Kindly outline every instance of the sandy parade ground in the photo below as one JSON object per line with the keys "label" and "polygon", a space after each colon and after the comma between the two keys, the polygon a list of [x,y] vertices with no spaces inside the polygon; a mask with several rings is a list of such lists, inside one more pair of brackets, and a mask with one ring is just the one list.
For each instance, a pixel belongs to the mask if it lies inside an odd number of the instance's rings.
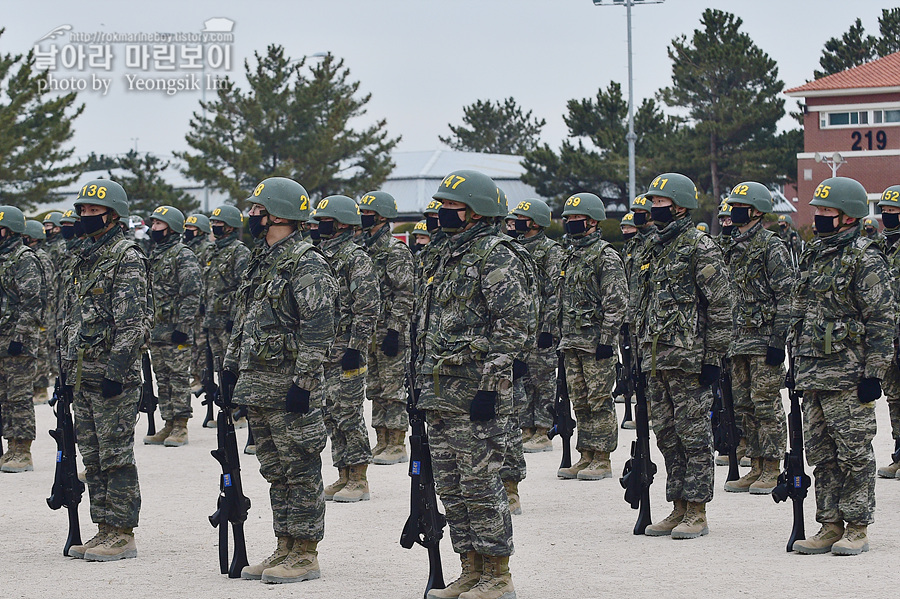
{"label": "sandy parade ground", "polygon": [[[327,504],[325,540],[318,546],[322,579],[295,584],[267,585],[257,581],[231,580],[218,573],[217,532],[206,519],[215,509],[220,468],[208,452],[216,446],[215,429],[200,429],[204,408],[194,400],[195,417],[190,421],[190,445],[179,449],[141,444],[147,421],[143,414],[137,425],[136,455],[142,492],[141,526],[136,531],[138,558],[110,563],[90,563],[61,556],[66,534],[66,510],[52,512],[46,505],[53,477],[55,443],[46,432],[56,423],[49,405],[36,406],[38,437],[34,444],[35,472],[0,475],[0,549],[5,573],[0,589],[2,599],[63,597],[153,599],[205,597],[250,599],[264,597],[414,599],[422,596],[427,574],[427,554],[420,546],[405,551],[397,542],[410,507],[407,464],[369,467],[372,500],[354,504]],[[869,529],[871,551],[857,557],[806,556],[784,552],[791,525],[791,504],[775,504],[769,496],[725,493],[723,489],[727,468],[717,467],[716,496],[708,508],[710,535],[692,541],[632,535],[636,513],[626,504],[617,478],[596,482],[556,479],[561,443],[556,439],[554,452],[527,455],[528,478],[520,484],[524,514],[513,518],[516,551],[509,563],[519,598],[680,597],[885,597],[895,593],[900,555],[900,480],[878,479],[876,523]],[[274,548],[267,484],[259,474],[256,457],[242,455],[244,490],[253,503],[245,528],[251,564],[269,555]],[[885,465],[892,447],[886,402],[881,398],[876,405],[879,431],[874,444],[879,466]],[[664,466],[652,439],[653,459],[660,471],[651,489],[654,522],[666,515]],[[446,531],[441,547],[446,582],[458,576],[459,564]],[[619,476],[635,432],[620,430],[618,450],[612,455],[613,469]],[[86,492],[80,509],[83,541],[93,535]],[[812,491],[805,504],[807,536],[817,532]],[[325,485],[336,478],[328,447],[322,455]],[[237,431],[242,448],[246,437],[245,429]],[[624,406],[617,404],[620,421]]]}

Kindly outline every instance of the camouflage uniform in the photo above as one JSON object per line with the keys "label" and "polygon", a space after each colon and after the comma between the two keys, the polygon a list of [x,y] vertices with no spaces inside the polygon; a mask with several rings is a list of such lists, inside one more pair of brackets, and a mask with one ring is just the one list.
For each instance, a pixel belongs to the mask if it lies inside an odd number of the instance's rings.
{"label": "camouflage uniform", "polygon": [[638,348],[637,340],[641,338],[641,333],[645,324],[647,304],[649,293],[649,277],[651,273],[651,263],[657,236],[657,230],[655,225],[651,224],[644,227],[637,228],[637,234],[625,244],[624,249],[623,263],[628,286],[628,299],[625,320],[629,325],[633,348]]}
{"label": "camouflage uniform", "polygon": [[710,387],[699,385],[698,376],[704,364],[718,365],[728,348],[732,327],[732,297],[721,251],[710,237],[694,228],[688,216],[668,224],[658,231],[649,283],[647,322],[642,334],[642,369],[649,374],[649,397],[654,430],[659,448],[665,460],[667,475],[666,499],[671,502],[682,501],[704,505],[712,499],[714,478],[711,424],[708,416],[713,401]]}
{"label": "camouflage uniform", "polygon": [[[201,274],[197,257],[182,243],[179,234],[171,233],[162,241],[155,244],[150,256],[153,292],[155,301],[154,320],[150,348],[157,382],[160,413],[164,420],[190,419],[192,413],[189,380],[193,328],[200,302]],[[188,335],[188,340],[178,346],[172,342],[172,335],[176,330]]]}
{"label": "camouflage uniform", "polygon": [[616,356],[598,359],[596,353],[599,345],[617,346],[620,328],[625,319],[628,291],[622,259],[610,244],[602,239],[599,230],[573,240],[562,266],[560,286],[560,320],[561,338],[559,349],[564,352],[567,381],[577,424],[578,436],[576,447],[579,451],[609,453],[616,449],[618,438],[618,424],[611,392],[615,383]]}
{"label": "camouflage uniform", "polygon": [[204,317],[207,306],[205,299],[207,295],[205,289],[206,273],[214,247],[207,234],[199,229],[193,237],[185,243],[186,247],[192,251],[196,257],[200,268],[201,283],[199,308],[193,324],[193,338],[190,374],[192,379],[200,381],[205,364],[205,352],[206,334],[203,325]]}
{"label": "camouflage uniform", "polygon": [[[429,274],[419,337],[421,341],[421,367],[418,371],[417,387],[422,389],[418,406],[427,413],[436,486],[445,509],[454,551],[463,554],[473,551],[486,556],[510,556],[513,550],[512,526],[508,502],[499,474],[505,449],[509,416],[513,410],[511,378],[513,359],[524,351],[531,340],[522,324],[532,317],[533,309],[524,268],[514,252],[484,222],[476,222],[470,229],[446,238],[437,268]],[[471,421],[469,407],[478,391],[497,392],[496,417],[485,421]]]}
{"label": "camouflage uniform", "polygon": [[785,245],[788,250],[791,261],[795,266],[799,265],[799,261],[802,253],[804,244],[798,233],[790,227],[786,228],[782,230],[780,226],[777,232],[778,236]]}
{"label": "camouflage uniform", "polygon": [[53,262],[48,253],[41,248],[42,243],[40,241],[33,249],[40,262],[42,279],[41,292],[42,308],[40,324],[40,354],[36,364],[36,375],[33,382],[34,392],[45,391],[49,386],[49,374],[56,375],[56,339],[55,335],[57,315],[54,295],[56,274],[54,270]]}
{"label": "camouflage uniform", "polygon": [[213,355],[217,360],[224,356],[236,317],[236,293],[241,283],[251,252],[238,237],[239,232],[235,231],[225,237],[216,240],[209,255],[203,275],[204,279],[204,296],[205,314],[203,320],[203,329],[207,330]]}
{"label": "camouflage uniform", "polygon": [[[256,441],[261,474],[269,483],[275,536],[320,541],[324,535],[324,502],[320,455],[326,444],[326,432],[322,414],[323,364],[335,333],[335,301],[338,289],[329,267],[318,251],[302,240],[298,231],[270,246],[264,244],[254,250],[234,300],[235,323],[224,365],[226,370],[240,373],[234,392],[235,403],[249,406],[249,417]],[[309,410],[305,413],[293,406],[288,406],[286,399],[292,384],[310,392]]]}
{"label": "camouflage uniform", "polygon": [[[367,351],[372,341],[380,309],[379,282],[371,259],[356,242],[352,232],[344,230],[331,239],[323,239],[320,248],[331,266],[340,287],[340,317],[334,345],[325,364],[325,421],[331,441],[334,466],[339,469],[372,462],[372,454],[363,413],[367,367]],[[361,351],[360,368],[355,371],[343,372],[340,359],[348,348]]]}
{"label": "camouflage uniform", "polygon": [[[64,339],[67,343],[65,367],[68,381],[74,382],[74,403],[76,432],[85,467],[93,522],[128,529],[137,526],[141,502],[137,470],[133,454],[135,420],[139,403],[140,353],[148,338],[152,299],[148,282],[149,270],[146,258],[133,242],[126,240],[120,226],[114,226],[94,241],[85,241],[72,274],[72,283],[68,289],[67,333]],[[124,391],[118,396],[106,398],[100,393],[103,379],[121,382]]]}
{"label": "camouflage uniform", "polygon": [[794,273],[787,250],[774,233],[763,228],[761,220],[744,233],[736,232],[725,257],[736,294],[734,298],[734,332],[729,350],[732,372],[732,389],[736,419],[743,424],[743,435],[748,441],[747,456],[779,461],[784,454],[786,439],[786,422],[780,389],[783,385],[785,371],[783,363],[776,365],[766,365],[767,348],[772,347],[783,352],[790,318],[790,296],[794,281]]}
{"label": "camouflage uniform", "polygon": [[[372,402],[372,428],[384,427],[390,431],[405,431],[408,427],[405,384],[406,368],[410,358],[409,335],[413,316],[414,266],[412,255],[407,246],[392,236],[389,225],[385,224],[377,233],[364,236],[366,249],[371,257],[380,288],[381,308],[368,356],[367,396]],[[388,329],[399,332],[400,350],[396,356],[390,357],[382,353],[381,346]]]}
{"label": "camouflage uniform", "polygon": [[[888,369],[882,384],[889,410],[892,438],[895,443],[895,450],[900,447],[900,365],[898,367],[897,344],[896,341],[892,364]],[[893,235],[885,235],[888,242],[887,256],[892,282],[892,289],[896,300],[900,301],[900,231],[895,231]],[[886,473],[892,473],[889,468]],[[878,475],[882,475],[881,468]],[[892,474],[896,475],[896,468]]]}
{"label": "camouflage uniform", "polygon": [[882,252],[869,240],[860,238],[858,225],[848,230],[814,240],[806,248],[801,259],[801,273],[792,301],[793,340],[797,389],[804,391],[804,407],[807,461],[815,466],[816,520],[821,523],[845,522],[866,526],[874,521],[875,495],[875,462],[872,443],[876,430],[874,403],[859,403],[856,387],[863,378],[884,379],[894,354],[893,341],[896,325],[894,311],[884,307],[895,305],[889,269]]}

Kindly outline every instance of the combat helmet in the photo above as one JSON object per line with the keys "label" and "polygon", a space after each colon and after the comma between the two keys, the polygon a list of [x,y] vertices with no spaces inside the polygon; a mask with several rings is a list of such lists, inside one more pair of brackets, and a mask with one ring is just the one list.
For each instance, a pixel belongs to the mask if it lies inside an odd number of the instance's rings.
{"label": "combat helmet", "polygon": [[531,198],[518,203],[514,209],[509,213],[515,215],[519,215],[527,217],[534,221],[534,223],[543,228],[551,226],[551,211],[548,205],[543,200],[536,198]]}
{"label": "combat helmet", "polygon": [[240,211],[236,207],[228,205],[223,205],[214,209],[209,220],[212,221],[220,221],[226,225],[236,229],[241,227],[243,224],[243,216]]}
{"label": "combat helmet", "polygon": [[341,223],[349,225],[360,226],[361,222],[359,206],[352,198],[342,195],[333,195],[322,199],[316,207],[315,212],[316,219],[320,221],[324,218],[331,218]]}
{"label": "combat helmet", "polygon": [[726,201],[729,204],[739,203],[748,205],[763,213],[772,213],[773,205],[771,191],[761,183],[750,181],[740,183],[733,187]]}
{"label": "combat helmet", "polygon": [[283,177],[270,177],[259,183],[247,201],[262,205],[269,215],[291,221],[307,221],[311,207],[308,193],[301,184],[291,179]]}
{"label": "combat helmet", "polygon": [[689,209],[697,209],[699,195],[696,187],[692,181],[687,177],[679,173],[663,173],[652,180],[644,196],[653,196],[669,198],[677,206]]}
{"label": "combat helmet", "polygon": [[25,234],[26,228],[26,220],[24,215],[20,209],[16,207],[7,205],[0,205],[0,227],[5,227],[14,233]]}
{"label": "combat helmet", "polygon": [[575,215],[583,215],[598,221],[606,220],[605,207],[601,199],[595,194],[588,192],[580,192],[569,197],[566,201],[561,215],[564,217]]}
{"label": "combat helmet", "polygon": [[196,227],[204,233],[208,234],[212,233],[209,218],[202,214],[197,213],[189,216],[185,219],[184,224]]}
{"label": "combat helmet", "polygon": [[26,219],[24,235],[32,239],[39,240],[46,240],[46,233],[42,223],[36,220],[29,220],[31,219],[27,220]]}
{"label": "combat helmet", "polygon": [[503,216],[506,212],[506,207],[502,205],[503,198],[499,189],[492,179],[482,173],[471,170],[459,170],[451,173],[444,178],[433,196],[434,200],[447,201],[455,201],[463,204],[476,214],[486,217]]}
{"label": "combat helmet", "polygon": [[91,204],[106,207],[112,210],[120,217],[129,217],[129,201],[125,190],[119,183],[106,179],[96,179],[90,181],[82,187],[74,203],[76,212],[80,215],[83,204]]}
{"label": "combat helmet", "polygon": [[183,213],[175,207],[169,206],[160,206],[155,209],[150,218],[162,221],[174,232],[180,234],[184,232],[184,227],[185,221]]}
{"label": "combat helmet", "polygon": [[864,187],[856,180],[844,177],[833,177],[823,181],[816,189],[814,193],[814,198],[810,201],[810,205],[837,209],[847,216],[853,218],[862,218],[868,215],[869,211],[867,195]]}

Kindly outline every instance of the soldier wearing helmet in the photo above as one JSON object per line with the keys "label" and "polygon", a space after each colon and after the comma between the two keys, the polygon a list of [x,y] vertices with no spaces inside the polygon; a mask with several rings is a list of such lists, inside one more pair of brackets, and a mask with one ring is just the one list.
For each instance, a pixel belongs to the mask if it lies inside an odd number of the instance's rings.
{"label": "soldier wearing helmet", "polygon": [[0,204],[0,407],[3,419],[3,436],[7,441],[7,451],[0,456],[0,471],[16,473],[33,470],[31,445],[35,437],[35,416],[33,400],[33,386],[36,364],[41,355],[41,333],[43,305],[43,269],[39,258],[32,248],[25,244],[26,224],[25,216],[17,207]]}
{"label": "soldier wearing helmet", "polygon": [[49,401],[48,389],[50,375],[57,376],[57,370],[55,357],[56,339],[55,333],[56,327],[56,307],[55,282],[57,278],[52,258],[46,250],[46,232],[41,222],[36,220],[26,220],[26,228],[23,238],[23,242],[34,250],[41,263],[42,277],[42,289],[41,294],[43,307],[41,320],[40,337],[40,354],[37,361],[36,377],[33,382],[34,404],[43,404]]}
{"label": "soldier wearing helmet", "polygon": [[878,220],[871,216],[863,219],[862,224],[861,236],[872,239],[883,251],[886,249],[886,243],[884,235],[879,230]]}
{"label": "soldier wearing helmet", "polygon": [[644,195],[652,205],[651,216],[659,228],[649,278],[646,319],[641,332],[642,371],[649,373],[649,403],[658,446],[665,459],[667,474],[666,498],[674,504],[672,512],[662,520],[646,528],[646,535],[689,539],[708,534],[706,505],[713,497],[714,471],[709,418],[699,416],[708,414],[712,404],[711,386],[719,377],[722,359],[726,354],[732,330],[732,301],[728,277],[720,249],[712,239],[692,226],[690,211],[698,207],[698,192],[692,181],[680,173],[664,173],[653,179]]}
{"label": "soldier wearing helmet", "polygon": [[816,240],[812,242],[813,250],[804,252],[800,266],[801,275],[792,300],[792,346],[795,363],[796,389],[802,391],[805,427],[810,436],[805,440],[807,461],[814,466],[816,519],[823,526],[815,536],[794,542],[794,550],[804,553],[858,554],[869,549],[867,526],[874,521],[875,462],[872,443],[876,430],[874,403],[882,394],[881,384],[892,364],[896,331],[895,309],[884,309],[895,304],[890,270],[880,249],[869,239],[860,237],[860,221],[869,214],[868,196],[860,182],[844,177],[831,177],[818,185],[810,205],[815,207]]}
{"label": "soldier wearing helmet", "polygon": [[409,247],[391,235],[391,222],[398,214],[396,200],[385,191],[373,191],[363,195],[359,201],[361,226],[364,231],[363,246],[371,258],[379,284],[381,307],[375,330],[374,343],[369,345],[366,397],[372,401],[372,427],[376,429],[377,445],[372,449],[373,463],[387,465],[408,461],[405,443],[405,436],[409,424],[406,408],[405,372],[410,359],[410,324],[413,318],[415,283],[415,265]]}
{"label": "soldier wearing helmet", "polygon": [[793,220],[790,215],[783,214],[778,216],[778,235],[788,248],[792,263],[796,269],[799,264],[799,260],[804,248],[804,243],[797,232],[794,228]]}
{"label": "soldier wearing helmet", "polygon": [[503,195],[490,177],[475,171],[459,170],[445,176],[433,197],[442,203],[438,212],[440,227],[448,235],[440,250],[440,260],[433,272],[426,271],[426,281],[418,335],[419,345],[416,388],[420,390],[417,407],[426,411],[432,450],[436,489],[444,505],[454,551],[460,555],[462,574],[445,589],[433,589],[427,594],[431,599],[451,598],[470,591],[473,597],[515,593],[508,566],[513,547],[509,499],[499,479],[513,411],[512,383],[514,359],[523,354],[534,341],[522,325],[535,317],[525,267],[507,240],[497,235],[492,220],[501,214]]}
{"label": "soldier wearing helmet", "polygon": [[706,222],[701,222],[696,224],[696,229],[699,231],[703,233],[709,234],[709,226]]}
{"label": "soldier wearing helmet", "polygon": [[380,312],[381,298],[378,278],[371,258],[355,239],[356,230],[361,226],[360,208],[353,199],[341,194],[322,198],[316,207],[316,217],[321,243],[319,247],[332,268],[340,289],[340,321],[337,326],[337,337],[325,364],[325,386],[326,424],[332,444],[332,460],[339,473],[339,479],[325,488],[325,499],[340,502],[356,502],[370,499],[367,469],[373,458],[363,413],[368,365],[368,353]]}
{"label": "soldier wearing helmet", "polygon": [[628,286],[628,302],[623,329],[623,333],[630,335],[632,348],[638,348],[641,328],[646,311],[649,276],[653,250],[658,230],[650,217],[651,202],[642,194],[635,197],[631,204],[632,223],[636,230],[634,237],[626,241],[623,251],[623,260]]}
{"label": "soldier wearing helmet", "polygon": [[[324,500],[322,496],[321,453],[327,441],[323,416],[323,363],[334,340],[337,285],[325,259],[312,245],[303,240],[297,225],[309,218],[310,202],[304,186],[285,177],[271,177],[259,183],[248,200],[251,205],[248,228],[259,241],[247,263],[232,311],[215,312],[218,319],[233,314],[235,319],[220,384],[233,388],[234,404],[247,406],[249,422],[255,436],[260,472],[269,484],[273,526],[277,541],[274,553],[260,562],[243,568],[241,578],[273,583],[290,583],[320,578],[317,547],[324,536]],[[212,213],[213,226],[223,224],[236,230],[242,222],[232,210],[219,210]]]}
{"label": "soldier wearing helmet", "polygon": [[122,422],[134,422],[140,396],[140,355],[148,337],[153,304],[147,259],[134,241],[125,238],[120,219],[129,217],[129,200],[122,186],[112,181],[99,179],[87,182],[80,190],[75,206],[85,233],[88,237],[77,257],[68,288],[65,331],[62,336],[65,372],[68,384],[74,385],[74,404],[76,431],[83,460],[91,504],[91,517],[98,526],[98,533],[86,543],[69,548],[69,556],[94,561],[109,561],[137,557],[133,528],[137,526],[141,500],[133,449],[134,426],[122,426]]}
{"label": "soldier wearing helmet", "polygon": [[741,442],[747,450],[738,452],[738,458],[743,454],[750,459],[751,471],[739,479],[726,482],[725,490],[731,492],[748,492],[752,494],[770,494],[776,485],[787,439],[786,420],[780,391],[784,380],[785,345],[790,319],[790,297],[795,282],[794,271],[787,249],[774,233],[764,228],[761,219],[773,209],[771,192],[763,184],[750,181],[735,185],[726,201],[731,208],[730,219],[735,227],[725,252],[735,294],[734,328],[729,351],[735,417],[743,431]]}
{"label": "soldier wearing helmet", "polygon": [[[878,203],[881,212],[886,244],[886,254],[892,277],[894,297],[900,301],[900,185],[893,185],[884,190]],[[897,354],[882,383],[889,410],[892,436],[895,444],[889,465],[881,467],[877,471],[878,476],[884,478],[898,478],[897,474],[900,469],[900,372],[897,365]]]}
{"label": "soldier wearing helmet", "polygon": [[199,311],[202,282],[200,265],[196,255],[182,242],[185,219],[181,211],[171,206],[158,206],[150,216],[151,224],[150,232],[153,243],[150,255],[152,288],[154,293],[154,320],[150,341],[150,352],[157,381],[160,413],[166,424],[155,435],[143,437],[144,444],[178,447],[188,444],[187,424],[192,414],[190,378],[192,358],[194,327]]}
{"label": "soldier wearing helmet", "polygon": [[610,244],[601,238],[598,224],[606,218],[604,203],[596,194],[581,192],[566,199],[562,213],[565,229],[571,242],[561,267],[560,294],[560,336],[559,349],[563,352],[568,385],[578,431],[576,447],[581,453],[580,459],[570,467],[558,469],[558,477],[567,479],[598,480],[612,477],[610,454],[616,447],[618,438],[618,425],[612,393],[615,382],[617,357],[615,350],[627,307],[628,291],[622,259]]}
{"label": "soldier wearing helmet", "polygon": [[[209,263],[213,245],[209,238],[212,232],[208,217],[204,214],[197,213],[187,216],[184,222],[183,243],[196,255],[201,271],[201,283],[205,281],[207,268]],[[202,324],[206,309],[205,299],[206,295],[205,290],[201,284],[200,300],[199,309],[194,322],[191,364],[191,391],[200,392],[202,388],[201,378],[204,365],[205,345],[207,337]]]}

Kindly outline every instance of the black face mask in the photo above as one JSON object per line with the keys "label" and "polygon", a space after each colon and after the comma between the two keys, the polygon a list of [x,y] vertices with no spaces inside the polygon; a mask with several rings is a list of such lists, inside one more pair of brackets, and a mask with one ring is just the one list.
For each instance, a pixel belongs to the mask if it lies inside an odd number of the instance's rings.
{"label": "black face mask", "polygon": [[895,229],[900,227],[900,213],[882,213],[882,220],[884,225],[886,229]]}
{"label": "black face mask", "polygon": [[85,235],[91,236],[103,229],[107,225],[103,217],[109,213],[105,212],[100,214],[88,216],[82,216],[80,221]]}
{"label": "black face mask", "polygon": [[722,231],[723,235],[727,236],[731,236],[733,232],[735,229],[735,225],[731,224],[733,225],[722,226]]}
{"label": "black face mask", "polygon": [[317,241],[321,238],[319,229],[318,227],[316,228],[311,228],[309,232],[310,232],[310,238],[315,241]]}
{"label": "black face mask", "polygon": [[750,222],[750,207],[748,206],[744,207],[734,206],[731,212],[731,219],[733,224],[737,225],[741,225],[746,224]]}
{"label": "black face mask", "polygon": [[516,219],[514,222],[515,226],[515,230],[522,233],[526,232],[530,229],[528,220]]}
{"label": "black face mask", "polygon": [[835,217],[831,217],[822,215],[814,215],[814,222],[817,234],[822,235],[833,233],[838,229],[834,222]]}
{"label": "black face mask", "polygon": [[634,212],[633,219],[634,225],[637,227],[641,227],[647,224],[647,212]]}
{"label": "black face mask", "polygon": [[465,226],[466,221],[459,217],[458,210],[445,208],[441,207],[439,210],[438,218],[440,226],[442,229],[448,232],[455,232]]}
{"label": "black face mask", "polygon": [[415,254],[422,250],[427,244],[421,244],[416,242],[411,245],[410,248],[413,254]]}
{"label": "black face mask", "polygon": [[151,229],[150,234],[151,234],[151,238],[155,243],[159,243],[163,241],[167,235],[167,230],[157,230]]}
{"label": "black face mask", "polygon": [[587,229],[586,224],[587,222],[585,218],[580,220],[569,220],[564,223],[564,228],[567,234],[571,235],[576,237],[584,235]]}
{"label": "black face mask", "polygon": [[53,233],[49,231],[45,231],[45,237],[46,241],[50,241],[54,239],[56,237],[57,233]]}
{"label": "black face mask", "polygon": [[262,219],[268,215],[264,214],[252,216],[248,216],[248,231],[254,239],[260,238],[266,231],[267,227],[262,224]]}
{"label": "black face mask", "polygon": [[334,221],[320,221],[317,231],[318,237],[322,239],[330,239],[335,236],[335,225]]}
{"label": "black face mask", "polygon": [[76,220],[73,224],[73,228],[75,237],[82,237],[85,235],[85,231],[84,226],[80,220]]}
{"label": "black face mask", "polygon": [[787,229],[788,228],[786,224],[779,224],[779,229],[780,227],[781,231],[786,231]]}
{"label": "black face mask", "polygon": [[624,240],[627,241],[633,238],[636,234],[636,232],[631,232],[633,233],[623,233],[622,235]]}
{"label": "black face mask", "polygon": [[429,232],[433,232],[439,228],[439,220],[437,216],[432,214],[425,215],[426,224],[426,228]]}
{"label": "black face mask", "polygon": [[193,230],[187,229],[185,229],[184,234],[184,240],[185,242],[189,242],[195,237],[197,232]]}
{"label": "black face mask", "polygon": [[75,227],[70,225],[71,226],[65,226],[61,227],[61,233],[62,237],[66,240],[70,240],[75,238]]}
{"label": "black face mask", "polygon": [[361,222],[361,229],[367,230],[375,226],[376,222],[376,215],[371,215],[363,214],[360,216]]}
{"label": "black face mask", "polygon": [[225,225],[214,225],[211,228],[214,236],[217,240],[225,236]]}
{"label": "black face mask", "polygon": [[674,219],[671,206],[663,206],[657,207],[651,207],[651,219],[656,222],[664,224],[671,223]]}
{"label": "black face mask", "polygon": [[515,228],[506,228],[506,231],[505,229],[506,234],[510,236],[510,237],[517,238],[522,235],[522,232],[518,230]]}

